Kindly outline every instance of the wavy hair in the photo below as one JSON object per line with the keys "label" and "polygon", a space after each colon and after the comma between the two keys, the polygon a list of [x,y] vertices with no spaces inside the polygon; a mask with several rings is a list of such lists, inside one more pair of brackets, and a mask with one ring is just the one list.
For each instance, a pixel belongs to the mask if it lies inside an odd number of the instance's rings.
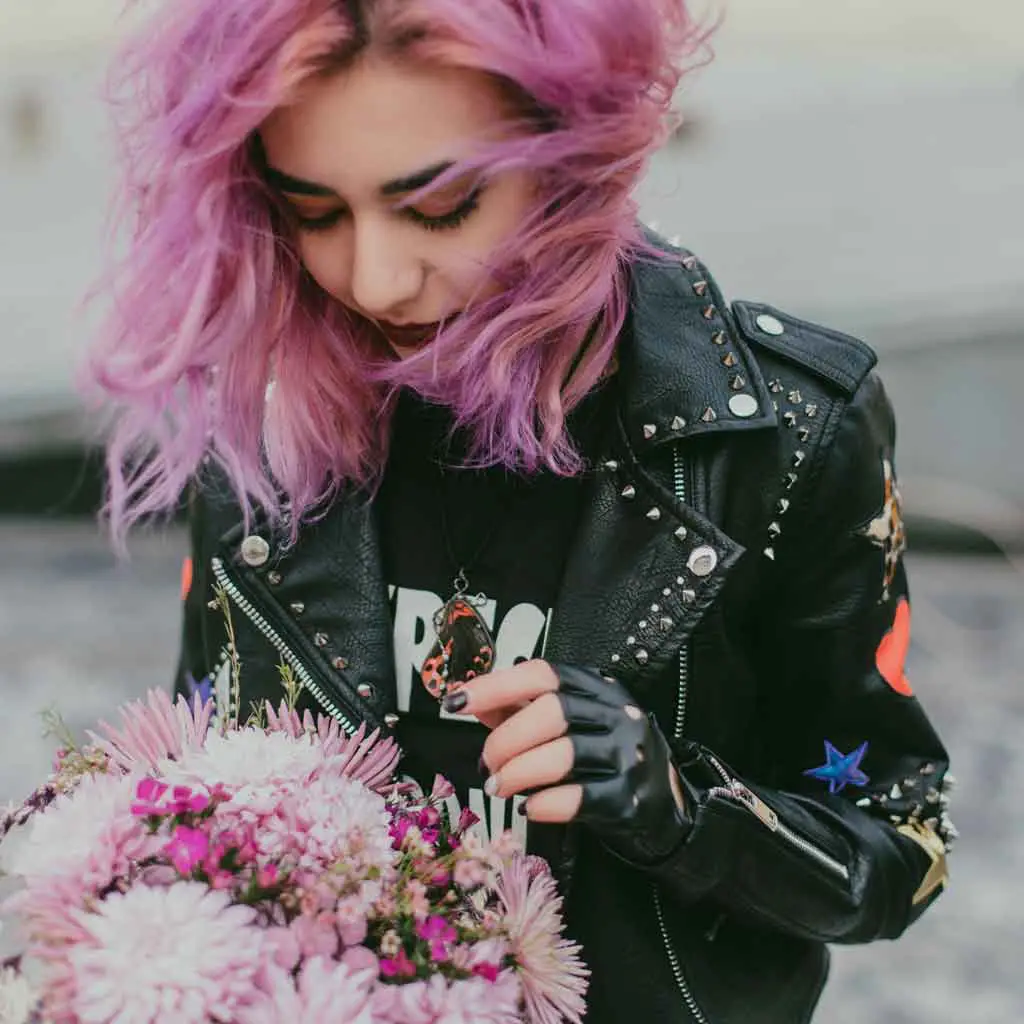
{"label": "wavy hair", "polygon": [[[390,418],[398,388],[409,387],[450,407],[469,440],[467,463],[572,474],[581,467],[565,428],[565,415],[596,384],[607,367],[628,309],[628,261],[650,250],[641,237],[633,191],[650,157],[672,126],[671,101],[681,76],[706,53],[707,34],[679,0],[208,0],[167,0],[126,42],[115,62],[109,97],[114,113],[121,175],[113,217],[128,245],[92,292],[107,299],[107,317],[83,367],[85,388],[109,411],[107,514],[118,542],[139,519],[173,509],[206,456],[224,468],[248,515],[256,503],[278,520],[287,509],[292,533],[342,488],[373,489],[386,461]],[[514,98],[525,130],[469,156],[429,187],[442,188],[460,174],[528,167],[539,184],[538,208],[491,262],[497,293],[469,304],[424,350],[405,360],[390,358],[375,327],[321,291],[302,266],[288,228],[261,173],[258,129],[271,112],[294,99],[308,76],[340,72],[367,47],[391,57],[485,72]]]}

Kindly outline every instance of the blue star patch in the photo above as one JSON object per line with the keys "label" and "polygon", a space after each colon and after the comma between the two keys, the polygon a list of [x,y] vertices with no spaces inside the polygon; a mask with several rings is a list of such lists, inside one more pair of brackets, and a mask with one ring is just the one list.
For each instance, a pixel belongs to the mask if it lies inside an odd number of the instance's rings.
{"label": "blue star patch", "polygon": [[197,683],[192,674],[186,671],[185,680],[188,691],[188,699],[190,704],[194,697],[198,694],[203,705],[213,697],[213,678],[209,675],[205,676],[201,681]]}
{"label": "blue star patch", "polygon": [[848,784],[859,786],[867,785],[869,779],[859,766],[868,749],[867,740],[849,754],[844,754],[837,750],[829,741],[824,740],[826,763],[818,767],[804,771],[804,775],[828,782],[830,794],[838,793]]}

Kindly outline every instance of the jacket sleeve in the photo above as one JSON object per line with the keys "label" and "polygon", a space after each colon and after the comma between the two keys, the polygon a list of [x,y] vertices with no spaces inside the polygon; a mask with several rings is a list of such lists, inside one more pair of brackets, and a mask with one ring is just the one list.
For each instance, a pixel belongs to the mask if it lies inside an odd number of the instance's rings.
{"label": "jacket sleeve", "polygon": [[[946,815],[948,755],[905,678],[904,659],[909,642],[910,603],[903,561],[904,534],[893,460],[894,426],[891,408],[877,377],[869,376],[849,402],[820,450],[801,529],[778,552],[774,613],[766,616],[755,658],[765,668],[764,692],[772,694],[761,720],[770,769],[761,777],[741,779],[711,752],[691,742],[677,745],[676,758],[689,798],[691,829],[680,847],[653,871],[666,894],[684,902],[707,896],[739,914],[791,934],[822,941],[855,943],[899,936],[938,895],[945,883],[945,854],[956,832]],[[806,773],[831,761],[836,778],[830,783],[827,772]]]}
{"label": "jacket sleeve", "polygon": [[181,639],[178,662],[173,681],[173,691],[190,699],[199,692],[204,698],[211,695],[213,667],[209,662],[207,629],[211,614],[208,603],[214,597],[209,573],[209,555],[204,549],[204,508],[198,485],[193,485],[189,492],[187,509],[188,549],[183,558]]}

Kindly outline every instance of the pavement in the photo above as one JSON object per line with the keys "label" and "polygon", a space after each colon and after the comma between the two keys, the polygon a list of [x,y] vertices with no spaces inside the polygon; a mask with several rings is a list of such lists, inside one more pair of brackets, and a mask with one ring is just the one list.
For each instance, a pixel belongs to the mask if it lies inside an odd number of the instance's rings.
{"label": "pavement", "polygon": [[[928,555],[909,558],[915,597],[915,639],[910,666],[913,683],[949,747],[959,783],[951,812],[963,836],[951,859],[952,886],[935,907],[899,942],[835,950],[833,975],[815,1024],[1011,1024],[1024,1021],[1024,979],[1019,964],[1024,935],[1021,880],[1024,876],[1024,821],[1017,802],[1024,783],[1020,738],[1024,733],[1024,576],[1003,558],[947,558]],[[40,714],[47,708],[58,707],[69,725],[78,732],[111,713],[120,701],[171,681],[177,646],[179,569],[185,539],[177,529],[136,537],[128,564],[117,564],[91,526],[0,521],[0,685],[7,717],[0,738],[0,802],[23,797],[46,772],[54,744],[41,736]]]}

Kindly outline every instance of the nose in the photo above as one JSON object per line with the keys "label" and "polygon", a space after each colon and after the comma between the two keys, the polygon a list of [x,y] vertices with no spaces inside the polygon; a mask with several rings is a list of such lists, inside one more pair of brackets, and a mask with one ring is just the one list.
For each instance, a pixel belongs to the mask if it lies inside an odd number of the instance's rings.
{"label": "nose", "polygon": [[403,310],[410,306],[421,290],[423,273],[420,262],[391,226],[370,221],[355,226],[351,273],[351,293],[356,306],[368,315],[378,318],[404,319]]}

